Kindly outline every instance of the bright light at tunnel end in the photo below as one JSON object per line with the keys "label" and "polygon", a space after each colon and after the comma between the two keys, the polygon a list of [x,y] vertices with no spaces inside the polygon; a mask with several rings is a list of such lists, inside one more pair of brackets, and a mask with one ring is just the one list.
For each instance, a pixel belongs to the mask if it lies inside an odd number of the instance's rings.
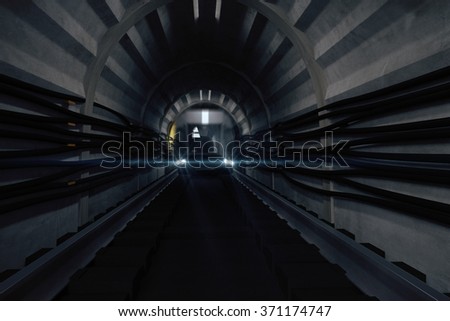
{"label": "bright light at tunnel end", "polygon": [[234,166],[234,162],[235,161],[231,160],[225,158],[224,160],[224,164],[228,167],[232,167]]}
{"label": "bright light at tunnel end", "polygon": [[183,158],[175,161],[175,165],[180,166],[185,165],[187,162],[187,160]]}
{"label": "bright light at tunnel end", "polygon": [[205,109],[206,110],[202,110],[201,116],[201,120],[202,124],[206,125],[209,124],[209,110]]}

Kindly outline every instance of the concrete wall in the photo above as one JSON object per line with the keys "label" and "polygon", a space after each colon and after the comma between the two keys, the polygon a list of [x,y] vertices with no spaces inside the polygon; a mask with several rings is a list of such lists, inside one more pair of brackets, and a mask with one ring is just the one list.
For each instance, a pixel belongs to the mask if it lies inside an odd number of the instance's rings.
{"label": "concrete wall", "polygon": [[[130,196],[164,175],[164,169],[156,169],[143,172],[138,175],[115,181],[106,185],[86,191],[86,194],[78,194],[66,198],[44,202],[6,213],[2,214],[0,218],[0,272],[7,269],[20,269],[25,263],[26,258],[42,248],[52,248],[56,246],[57,239],[68,233],[76,233],[82,225],[93,221],[96,216],[105,212]],[[88,203],[87,214],[83,213],[80,205],[84,197]]]}
{"label": "concrete wall", "polygon": [[24,266],[26,258],[42,248],[52,248],[56,246],[57,239],[66,234],[76,232],[78,228],[79,205],[77,196],[39,204],[32,207],[25,208],[5,214],[1,215],[0,234],[0,271],[8,269],[19,269]]}

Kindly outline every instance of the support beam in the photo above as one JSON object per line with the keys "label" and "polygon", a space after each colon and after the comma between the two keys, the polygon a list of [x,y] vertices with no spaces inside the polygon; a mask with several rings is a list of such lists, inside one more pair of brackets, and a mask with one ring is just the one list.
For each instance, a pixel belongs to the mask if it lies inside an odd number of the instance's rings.
{"label": "support beam", "polygon": [[313,83],[317,104],[318,107],[324,106],[325,100],[327,86],[323,70],[314,58],[314,49],[310,41],[307,36],[293,25],[289,23],[288,17],[275,5],[265,2],[257,0],[238,0],[238,2],[249,7],[252,7],[274,24],[290,40],[305,62],[306,67]]}

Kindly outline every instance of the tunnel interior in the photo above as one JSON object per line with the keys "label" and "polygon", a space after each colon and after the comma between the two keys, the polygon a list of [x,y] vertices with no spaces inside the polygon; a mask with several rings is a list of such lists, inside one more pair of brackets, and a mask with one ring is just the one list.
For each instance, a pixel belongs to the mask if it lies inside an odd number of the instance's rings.
{"label": "tunnel interior", "polygon": [[[1,295],[7,296],[9,285],[24,282],[20,275],[37,273],[37,266],[62,248],[126,205],[136,213],[140,212],[130,205],[158,185],[163,200],[165,187],[182,186],[204,191],[204,197],[184,206],[192,209],[194,221],[217,206],[220,215],[222,202],[236,202],[238,195],[209,205],[214,196],[208,188],[208,177],[180,177],[167,184],[177,170],[175,149],[185,141],[212,141],[214,145],[238,144],[240,151],[222,184],[213,176],[210,180],[211,188],[218,183],[222,196],[237,188],[234,180],[279,196],[330,233],[343,234],[348,242],[378,255],[375,261],[401,276],[404,271],[421,285],[441,295],[450,292],[449,176],[450,76],[450,5],[445,1],[352,0],[348,1],[272,0],[90,0],[64,1],[4,1],[0,3],[0,155],[0,275]],[[358,283],[358,270],[340,266],[369,298],[398,299],[398,294],[378,294]],[[302,233],[294,215],[284,217],[290,226]],[[338,256],[331,253],[327,260],[340,265]],[[194,210],[204,202],[206,210]],[[323,255],[327,251],[316,244]],[[259,193],[260,201],[269,202]]]}

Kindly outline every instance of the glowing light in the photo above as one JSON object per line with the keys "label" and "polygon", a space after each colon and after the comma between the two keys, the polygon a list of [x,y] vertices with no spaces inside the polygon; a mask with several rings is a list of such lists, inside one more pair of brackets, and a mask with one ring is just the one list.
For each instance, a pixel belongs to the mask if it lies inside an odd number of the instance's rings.
{"label": "glowing light", "polygon": [[218,22],[220,19],[221,12],[222,0],[216,0],[215,17]]}
{"label": "glowing light", "polygon": [[202,110],[202,124],[209,124],[209,110]]}
{"label": "glowing light", "polygon": [[192,134],[192,137],[195,138],[200,138],[200,136],[199,131],[197,127],[194,127]]}
{"label": "glowing light", "polygon": [[187,161],[186,159],[179,159],[181,160],[176,160],[175,163],[175,165],[184,165],[188,162]]}
{"label": "glowing light", "polygon": [[199,17],[199,0],[193,0],[193,6],[194,14],[194,18],[196,21]]}
{"label": "glowing light", "polygon": [[232,160],[224,159],[224,164],[228,167],[233,167],[234,165],[234,161]]}

